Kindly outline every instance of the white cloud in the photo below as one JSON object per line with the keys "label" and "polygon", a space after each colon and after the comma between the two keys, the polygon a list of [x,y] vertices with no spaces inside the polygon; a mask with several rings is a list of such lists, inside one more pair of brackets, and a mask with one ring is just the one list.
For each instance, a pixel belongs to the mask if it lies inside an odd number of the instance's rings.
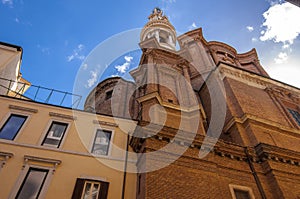
{"label": "white cloud", "polygon": [[197,28],[197,26],[195,22],[194,22],[188,27],[189,31]]}
{"label": "white cloud", "polygon": [[15,22],[18,23],[20,22],[18,18],[15,18]]}
{"label": "white cloud", "polygon": [[292,63],[282,65],[278,64],[268,68],[267,69],[268,74],[273,78],[278,80],[300,88],[300,80],[299,76],[300,72],[300,68],[298,65],[298,61],[292,62],[293,61],[288,61]]}
{"label": "white cloud", "polygon": [[276,58],[274,60],[276,64],[279,64],[286,63],[288,59],[288,54],[285,52],[280,52]]}
{"label": "white cloud", "polygon": [[78,48],[80,51],[83,50],[84,46],[83,44],[79,44],[78,47]]}
{"label": "white cloud", "polygon": [[262,16],[266,19],[262,25],[264,29],[261,33],[260,41],[264,41],[271,40],[277,43],[281,42],[284,44],[293,44],[294,40],[296,39],[300,32],[300,25],[299,21],[300,15],[300,8],[289,3],[275,4],[270,7]]}
{"label": "white cloud", "polygon": [[99,73],[98,75],[99,71],[96,69],[91,71],[90,72],[90,79],[87,80],[87,84],[86,87],[91,88],[97,81],[98,77]]}
{"label": "white cloud", "polygon": [[171,3],[169,4],[173,3],[176,3],[176,0],[162,0],[163,3]]}
{"label": "white cloud", "polygon": [[67,61],[70,62],[76,57],[73,55],[71,55],[67,57]]}
{"label": "white cloud", "polygon": [[116,68],[118,72],[123,73],[124,73],[128,70],[133,59],[133,57],[129,56],[125,56],[124,59],[125,59],[125,63],[123,63],[122,65],[118,65],[114,67]]}
{"label": "white cloud", "polygon": [[273,5],[282,3],[284,1],[282,0],[267,0],[270,4],[270,5],[274,6]]}
{"label": "white cloud", "polygon": [[6,5],[4,4],[12,6],[13,4],[13,0],[2,0],[2,4],[3,4]]}
{"label": "white cloud", "polygon": [[125,62],[129,62],[129,63],[134,59],[132,58],[134,57],[126,56],[123,58],[127,61]]}
{"label": "white cloud", "polygon": [[72,54],[68,56],[67,57],[67,61],[70,62],[74,60],[75,59],[77,59],[81,61],[85,59],[85,56],[84,56],[82,51],[84,50],[84,46],[83,44],[79,44],[77,47],[77,48],[74,49]]}
{"label": "white cloud", "polygon": [[82,67],[83,70],[85,70],[89,67],[88,66],[87,64],[83,64]]}
{"label": "white cloud", "polygon": [[250,40],[253,42],[257,42],[258,40],[258,39],[254,37]]}
{"label": "white cloud", "polygon": [[249,32],[252,32],[254,29],[254,27],[250,26],[248,26],[246,27]]}
{"label": "white cloud", "polygon": [[282,49],[289,49],[290,47],[290,45],[288,44],[284,44],[282,47]]}

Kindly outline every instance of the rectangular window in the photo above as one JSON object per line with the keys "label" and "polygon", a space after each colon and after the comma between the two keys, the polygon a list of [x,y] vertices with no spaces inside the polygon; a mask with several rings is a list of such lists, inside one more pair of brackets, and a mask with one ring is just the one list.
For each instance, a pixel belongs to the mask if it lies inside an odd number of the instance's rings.
{"label": "rectangular window", "polygon": [[248,191],[241,190],[235,189],[234,188],[234,193],[236,197],[236,199],[251,199]]}
{"label": "rectangular window", "polygon": [[112,132],[111,131],[101,130],[97,130],[94,140],[92,149],[92,153],[96,155],[108,155],[110,144],[111,136]]}
{"label": "rectangular window", "polygon": [[43,142],[42,145],[49,146],[57,147],[57,149],[60,145],[64,135],[68,125],[69,124],[57,122],[52,122],[52,123]]}
{"label": "rectangular window", "polygon": [[12,114],[8,119],[0,130],[0,137],[1,139],[14,140],[14,139],[24,123],[26,121],[27,117],[27,116]]}
{"label": "rectangular window", "polygon": [[77,179],[73,193],[72,198],[73,199],[106,199],[107,197],[109,183],[100,181],[85,179]]}
{"label": "rectangular window", "polygon": [[288,109],[288,110],[295,120],[300,127],[300,113],[294,110],[290,109]]}
{"label": "rectangular window", "polygon": [[99,197],[100,187],[100,183],[98,182],[90,181],[86,181],[84,187],[83,191],[82,196],[83,199],[95,199]]}
{"label": "rectangular window", "polygon": [[48,173],[48,170],[43,169],[31,168],[30,168],[17,194],[16,199],[38,198],[42,189]]}

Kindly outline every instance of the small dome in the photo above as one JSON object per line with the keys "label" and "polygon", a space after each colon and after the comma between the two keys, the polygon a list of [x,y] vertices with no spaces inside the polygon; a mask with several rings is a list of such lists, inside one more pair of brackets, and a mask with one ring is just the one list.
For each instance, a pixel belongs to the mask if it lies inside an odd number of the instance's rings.
{"label": "small dome", "polygon": [[141,33],[141,39],[140,37],[141,42],[151,38],[156,38],[156,39],[160,45],[161,46],[170,49],[175,50],[176,48],[176,40],[177,40],[175,28],[173,26],[165,15],[163,15],[163,11],[159,8],[157,7],[153,9],[152,14],[148,17],[149,19],[148,23],[145,25]]}

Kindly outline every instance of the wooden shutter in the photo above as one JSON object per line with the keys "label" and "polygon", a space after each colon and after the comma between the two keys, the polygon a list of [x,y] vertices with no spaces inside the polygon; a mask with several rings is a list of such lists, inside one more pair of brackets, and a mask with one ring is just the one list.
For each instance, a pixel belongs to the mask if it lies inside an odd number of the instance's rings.
{"label": "wooden shutter", "polygon": [[108,182],[101,182],[100,193],[98,199],[107,199],[108,192],[109,184]]}
{"label": "wooden shutter", "polygon": [[85,181],[84,179],[80,179],[78,178],[76,182],[72,196],[72,199],[80,199],[83,191]]}

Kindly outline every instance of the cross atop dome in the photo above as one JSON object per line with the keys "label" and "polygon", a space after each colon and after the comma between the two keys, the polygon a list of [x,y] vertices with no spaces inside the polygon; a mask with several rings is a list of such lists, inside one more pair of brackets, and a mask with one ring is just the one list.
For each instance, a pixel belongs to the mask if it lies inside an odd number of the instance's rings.
{"label": "cross atop dome", "polygon": [[162,14],[162,10],[158,7],[157,7],[153,9],[152,14]]}
{"label": "cross atop dome", "polygon": [[157,7],[153,9],[152,14],[147,18],[151,21],[156,20],[163,20],[168,21],[168,18],[167,17],[163,15],[163,11],[159,8]]}
{"label": "cross atop dome", "polygon": [[161,17],[163,16],[163,11],[159,8],[157,7],[153,9],[152,14],[153,15]]}

